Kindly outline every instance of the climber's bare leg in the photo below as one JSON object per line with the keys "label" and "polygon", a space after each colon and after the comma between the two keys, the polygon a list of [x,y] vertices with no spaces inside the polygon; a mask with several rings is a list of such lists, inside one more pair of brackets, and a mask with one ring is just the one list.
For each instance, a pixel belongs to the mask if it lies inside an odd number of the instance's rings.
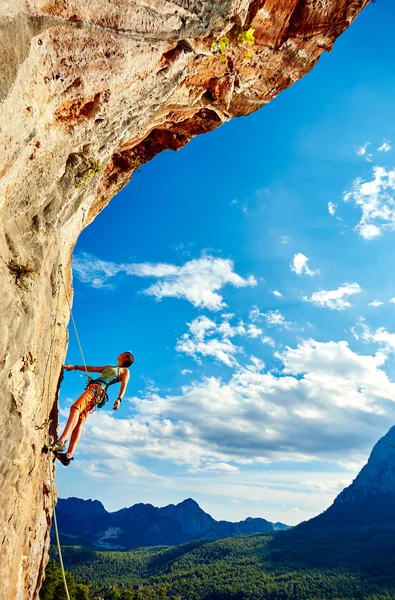
{"label": "climber's bare leg", "polygon": [[83,426],[84,422],[80,417],[77,423],[72,432],[68,450],[66,454],[68,458],[72,458],[74,452],[81,436]]}
{"label": "climber's bare leg", "polygon": [[80,414],[78,409],[74,407],[71,407],[69,417],[65,428],[63,432],[58,440],[58,442],[62,443],[66,441],[77,425],[79,418]]}

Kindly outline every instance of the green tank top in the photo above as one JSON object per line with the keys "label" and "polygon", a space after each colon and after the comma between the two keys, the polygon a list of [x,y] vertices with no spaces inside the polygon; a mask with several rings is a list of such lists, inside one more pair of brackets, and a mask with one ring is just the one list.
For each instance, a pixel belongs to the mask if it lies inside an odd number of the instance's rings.
{"label": "green tank top", "polygon": [[100,382],[105,384],[106,388],[111,385],[117,383],[119,380],[120,371],[120,367],[116,366],[110,366],[103,370],[103,371],[98,378],[94,379],[89,383],[98,383]]}

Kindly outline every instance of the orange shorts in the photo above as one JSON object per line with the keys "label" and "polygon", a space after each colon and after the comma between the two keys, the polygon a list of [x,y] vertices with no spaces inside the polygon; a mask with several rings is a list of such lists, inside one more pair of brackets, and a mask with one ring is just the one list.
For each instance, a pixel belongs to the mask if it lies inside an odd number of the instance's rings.
{"label": "orange shorts", "polygon": [[85,421],[89,413],[91,412],[95,405],[96,396],[96,392],[99,386],[95,384],[91,384],[73,404],[71,408],[75,408],[79,411],[81,420]]}

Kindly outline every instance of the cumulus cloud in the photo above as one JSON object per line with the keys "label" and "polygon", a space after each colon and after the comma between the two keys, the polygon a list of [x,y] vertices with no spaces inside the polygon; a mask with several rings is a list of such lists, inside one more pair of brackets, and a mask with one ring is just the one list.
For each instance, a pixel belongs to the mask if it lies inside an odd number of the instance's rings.
{"label": "cumulus cloud", "polygon": [[248,324],[246,333],[248,337],[255,338],[259,337],[262,333],[262,329],[253,324]]}
{"label": "cumulus cloud", "polygon": [[[249,314],[249,318],[252,322],[256,322],[260,320],[265,320],[268,327],[275,327],[281,329],[286,329],[288,330],[293,328],[294,324],[293,322],[286,321],[286,319],[282,313],[278,310],[273,310],[266,313],[261,312],[256,304],[252,309]],[[263,343],[269,343],[270,345],[274,345],[273,340],[267,336],[262,339]]]}
{"label": "cumulus cloud", "polygon": [[111,458],[118,453],[135,463],[143,457],[170,460],[196,469],[233,471],[233,465],[257,464],[280,460],[305,461],[309,460],[358,461],[395,418],[395,387],[382,368],[386,357],[381,353],[372,356],[354,353],[345,341],[322,343],[309,339],[276,355],[281,367],[275,374],[266,369],[258,358],[245,368],[238,368],[226,382],[215,377],[206,378],[183,388],[181,394],[165,395],[146,392],[143,396],[132,398],[133,416],[126,419],[115,418],[109,411],[94,415],[87,421],[85,445],[99,456]]}
{"label": "cumulus cloud", "polygon": [[278,310],[273,311],[269,311],[266,313],[261,314],[266,320],[267,325],[270,327],[275,327],[281,329],[291,329],[294,323],[286,321],[285,316]]}
{"label": "cumulus cloud", "polygon": [[299,275],[305,274],[306,275],[313,276],[319,273],[319,270],[310,270],[307,263],[310,259],[301,253],[294,254],[293,260],[290,266],[292,271]]}
{"label": "cumulus cloud", "polygon": [[333,310],[343,310],[352,306],[346,298],[359,293],[362,291],[358,283],[345,283],[335,290],[323,290],[313,293],[311,297],[303,297],[304,301],[313,303],[316,307],[329,308]]}
{"label": "cumulus cloud", "polygon": [[244,336],[253,338],[257,338],[264,332],[253,323],[246,324],[240,320],[236,325],[232,325],[230,322],[234,315],[225,315],[228,319],[223,319],[221,323],[218,323],[205,316],[198,317],[188,324],[189,331],[183,335],[177,342],[176,351],[192,356],[197,362],[201,363],[203,357],[212,357],[230,367],[237,365],[236,354],[243,351],[241,347],[235,345],[230,339],[236,336]]}
{"label": "cumulus cloud", "polygon": [[380,146],[376,149],[381,152],[387,152],[391,150],[392,148],[390,144],[386,141],[384,141],[381,146]]}
{"label": "cumulus cloud", "polygon": [[333,216],[334,216],[336,212],[337,208],[337,207],[333,202],[329,202],[328,205],[328,211],[332,217]]}
{"label": "cumulus cloud", "polygon": [[256,279],[252,276],[245,279],[238,275],[234,270],[234,263],[229,259],[222,259],[211,256],[203,256],[198,259],[191,260],[180,266],[164,263],[138,263],[126,264],[103,261],[87,253],[82,253],[73,260],[73,269],[79,279],[83,282],[97,288],[113,287],[116,276],[122,273],[127,275],[157,279],[157,281],[141,292],[144,294],[153,297],[158,301],[165,297],[182,298],[187,300],[196,307],[205,308],[216,311],[226,306],[218,291],[226,285],[232,285],[237,288],[256,285]]}
{"label": "cumulus cloud", "polygon": [[278,298],[282,298],[283,296],[283,294],[277,290],[273,290],[275,291],[272,291],[272,294]]}
{"label": "cumulus cloud", "polygon": [[259,308],[255,305],[254,305],[249,314],[249,319],[253,322],[258,321],[263,315],[264,314],[260,312]]}
{"label": "cumulus cloud", "polygon": [[383,302],[379,300],[375,300],[371,302],[367,305],[374,307],[378,307],[384,304],[383,303]]}
{"label": "cumulus cloud", "polygon": [[384,347],[386,352],[393,352],[395,349],[395,333],[392,333],[383,327],[378,328],[373,332],[366,323],[364,318],[361,317],[351,331],[356,339],[360,339],[366,343],[374,343]]}
{"label": "cumulus cloud", "polygon": [[367,148],[370,144],[370,142],[366,142],[366,143],[356,149],[356,154],[359,156],[365,156],[367,152]]}
{"label": "cumulus cloud", "polygon": [[357,178],[354,182],[351,189],[343,194],[343,199],[347,202],[352,202],[361,209],[362,215],[360,220],[355,229],[363,239],[370,240],[382,235],[386,230],[395,230],[395,202],[394,198],[395,182],[395,169],[387,171],[384,167],[377,166],[373,168],[373,178],[369,181],[365,181],[361,178]]}

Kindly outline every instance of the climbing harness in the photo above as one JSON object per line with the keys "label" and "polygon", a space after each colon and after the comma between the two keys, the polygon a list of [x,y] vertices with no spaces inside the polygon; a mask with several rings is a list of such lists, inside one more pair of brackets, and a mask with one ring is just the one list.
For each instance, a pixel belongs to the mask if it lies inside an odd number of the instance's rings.
{"label": "climbing harness", "polygon": [[[103,370],[99,378],[93,379],[92,377],[88,377],[88,382],[86,388],[87,390],[88,386],[94,393],[95,400],[93,408],[90,412],[94,412],[98,408],[102,408],[106,403],[109,399],[107,391],[108,387],[113,384],[119,382],[119,377],[120,371],[119,367],[108,367]],[[93,385],[94,387],[90,387]]]}

